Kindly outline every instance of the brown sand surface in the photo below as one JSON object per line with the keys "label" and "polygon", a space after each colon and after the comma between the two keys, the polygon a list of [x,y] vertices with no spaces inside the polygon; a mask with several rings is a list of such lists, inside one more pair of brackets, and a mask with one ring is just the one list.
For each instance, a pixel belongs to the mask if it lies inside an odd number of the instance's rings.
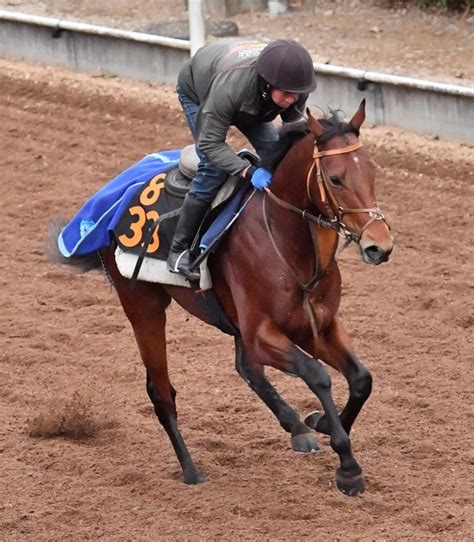
{"label": "brown sand surface", "polygon": [[[78,276],[47,261],[41,247],[49,221],[58,214],[69,218],[89,196],[111,178],[150,151],[181,147],[190,141],[171,87],[96,77],[14,61],[0,60],[0,147],[2,151],[0,321],[0,540],[49,540],[470,540],[473,526],[472,491],[473,288],[470,237],[474,159],[469,145],[435,140],[389,128],[364,128],[361,137],[378,163],[379,202],[393,223],[396,247],[390,263],[374,268],[363,264],[353,248],[339,256],[345,286],[341,312],[359,354],[374,375],[374,391],[354,427],[353,448],[366,473],[367,491],[362,498],[349,499],[338,493],[333,484],[336,458],[324,437],[320,455],[294,456],[287,436],[267,409],[233,370],[232,339],[190,317],[174,304],[169,312],[168,336],[171,378],[177,390],[180,424],[194,459],[210,481],[196,487],[185,486],[166,434],[158,425],[145,392],[144,373],[130,327],[111,288],[100,273]],[[269,371],[269,376],[287,400],[303,414],[319,406],[312,395],[299,380]],[[347,396],[344,380],[332,371],[336,403],[342,407]]]}

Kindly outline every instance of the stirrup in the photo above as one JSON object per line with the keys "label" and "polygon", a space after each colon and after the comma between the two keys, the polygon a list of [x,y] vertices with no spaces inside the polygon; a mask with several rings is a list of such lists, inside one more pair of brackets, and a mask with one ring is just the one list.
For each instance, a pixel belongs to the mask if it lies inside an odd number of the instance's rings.
{"label": "stirrup", "polygon": [[200,274],[199,269],[192,271],[188,268],[192,264],[192,260],[187,267],[180,267],[180,263],[183,257],[192,256],[191,252],[188,248],[180,253],[173,267],[168,266],[169,270],[173,273],[179,274],[183,276],[187,279],[191,281],[196,281],[200,279]]}

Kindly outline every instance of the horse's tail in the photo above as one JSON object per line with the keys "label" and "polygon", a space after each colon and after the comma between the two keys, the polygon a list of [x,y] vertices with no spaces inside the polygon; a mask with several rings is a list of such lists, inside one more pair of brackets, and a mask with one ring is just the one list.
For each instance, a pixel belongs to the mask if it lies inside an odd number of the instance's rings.
{"label": "horse's tail", "polygon": [[101,261],[98,253],[94,252],[83,256],[64,257],[59,250],[58,243],[58,238],[67,221],[61,218],[57,218],[52,220],[49,226],[49,234],[44,245],[44,251],[50,261],[57,264],[62,264],[71,266],[77,273],[84,273],[101,267]]}

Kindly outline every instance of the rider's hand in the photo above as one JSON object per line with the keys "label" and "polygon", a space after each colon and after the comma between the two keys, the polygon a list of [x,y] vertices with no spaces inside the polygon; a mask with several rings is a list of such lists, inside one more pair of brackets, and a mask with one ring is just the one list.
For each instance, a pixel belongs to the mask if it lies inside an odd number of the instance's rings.
{"label": "rider's hand", "polygon": [[262,190],[270,186],[271,180],[271,173],[267,169],[260,167],[251,166],[246,169],[244,174],[244,178],[252,184],[257,190]]}

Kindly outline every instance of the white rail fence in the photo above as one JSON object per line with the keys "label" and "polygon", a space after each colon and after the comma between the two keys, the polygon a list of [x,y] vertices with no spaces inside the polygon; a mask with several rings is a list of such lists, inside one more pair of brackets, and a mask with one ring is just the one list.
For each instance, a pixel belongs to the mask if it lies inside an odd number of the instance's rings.
{"label": "white rail fence", "polygon": [[[181,65],[190,55],[190,41],[157,36],[46,17],[35,16],[0,10],[0,55],[60,65],[81,71],[90,71],[150,81],[174,83]],[[331,65],[314,63],[319,87],[310,97],[308,104],[325,110],[343,108],[349,115],[357,107],[362,98],[366,98],[368,123],[395,125],[409,130],[468,141],[474,141],[474,88],[439,83]]]}

